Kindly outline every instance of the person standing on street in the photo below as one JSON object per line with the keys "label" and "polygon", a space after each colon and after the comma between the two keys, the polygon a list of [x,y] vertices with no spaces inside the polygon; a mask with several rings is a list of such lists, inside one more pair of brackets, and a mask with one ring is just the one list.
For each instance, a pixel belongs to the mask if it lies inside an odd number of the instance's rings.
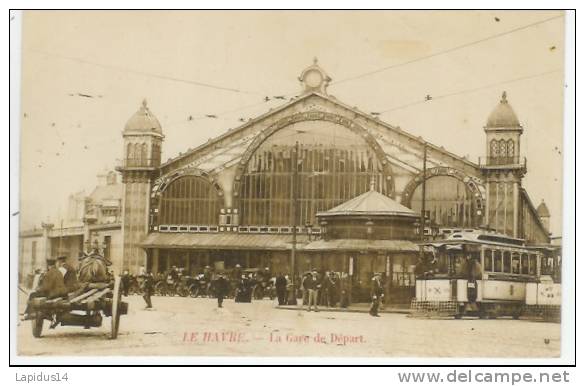
{"label": "person standing on street", "polygon": [[146,305],[145,309],[152,309],[152,305],[151,298],[154,288],[154,279],[152,273],[148,272],[146,272],[141,276],[142,280],[143,298],[145,301]]}
{"label": "person standing on street", "polygon": [[222,273],[221,272],[215,282],[215,290],[217,298],[218,304],[218,308],[222,308],[222,305],[224,297],[228,294],[229,288],[229,284],[228,282]]}
{"label": "person standing on street", "polygon": [[318,312],[317,300],[318,298],[318,291],[321,286],[318,279],[317,275],[317,271],[313,271],[311,275],[306,277],[303,283],[303,288],[307,291],[308,295],[308,306],[307,311],[309,312],[311,311],[311,307],[313,304],[316,312]]}
{"label": "person standing on street", "polygon": [[381,275],[377,272],[372,279],[372,286],[371,290],[372,304],[369,312],[371,316],[379,317],[378,311],[380,306],[380,302],[384,296],[384,292],[383,285],[381,281]]}
{"label": "person standing on street", "polygon": [[278,301],[279,306],[280,305],[285,305],[286,303],[286,298],[287,280],[283,274],[279,273],[276,278],[275,284]]}
{"label": "person standing on street", "polygon": [[121,286],[123,290],[123,296],[127,297],[129,292],[130,282],[130,275],[128,269],[124,270],[121,279]]}

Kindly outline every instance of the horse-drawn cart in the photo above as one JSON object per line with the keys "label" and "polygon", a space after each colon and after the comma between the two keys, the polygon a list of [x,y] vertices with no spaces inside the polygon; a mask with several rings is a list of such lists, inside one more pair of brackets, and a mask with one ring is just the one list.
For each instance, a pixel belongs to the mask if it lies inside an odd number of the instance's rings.
{"label": "horse-drawn cart", "polygon": [[89,283],[83,289],[70,294],[68,296],[51,299],[44,297],[31,297],[28,302],[28,311],[24,318],[32,321],[32,332],[34,337],[39,338],[42,333],[44,321],[49,319],[52,329],[58,325],[67,326],[81,326],[85,328],[98,327],[102,326],[102,315],[111,318],[111,339],[117,339],[121,315],[127,314],[128,304],[122,301],[121,280],[119,276],[115,276],[110,282]]}

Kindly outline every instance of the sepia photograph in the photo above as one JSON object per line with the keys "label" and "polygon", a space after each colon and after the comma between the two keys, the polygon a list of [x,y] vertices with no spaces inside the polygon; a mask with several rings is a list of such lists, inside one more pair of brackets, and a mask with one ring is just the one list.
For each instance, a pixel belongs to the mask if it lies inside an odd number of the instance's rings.
{"label": "sepia photograph", "polygon": [[16,276],[9,286],[17,304],[10,316],[18,358],[107,357],[197,357],[410,358],[558,359],[568,342],[562,338],[564,307],[573,308],[562,283],[573,276],[563,261],[564,151],[565,117],[565,72],[567,12],[560,10],[287,10],[28,10],[15,13],[21,36],[17,55],[20,96],[18,114],[11,117],[11,134],[19,137],[19,162],[16,216],[18,224],[17,254],[9,257]]}

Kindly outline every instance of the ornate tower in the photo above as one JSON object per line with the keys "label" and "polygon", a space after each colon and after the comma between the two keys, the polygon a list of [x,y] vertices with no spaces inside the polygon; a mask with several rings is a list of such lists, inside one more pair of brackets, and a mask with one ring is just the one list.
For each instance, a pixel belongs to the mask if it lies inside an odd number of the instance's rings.
{"label": "ornate tower", "polygon": [[506,92],[504,91],[500,102],[491,113],[484,128],[486,135],[486,157],[480,163],[487,189],[485,224],[487,227],[514,237],[519,237],[520,224],[520,190],[522,178],[526,172],[526,165],[525,158],[520,158],[520,137],[524,131],[514,111],[508,102]]}
{"label": "ornate tower", "polygon": [[123,132],[124,144],[124,157],[122,165],[117,168],[121,173],[124,186],[123,219],[123,229],[122,233],[123,241],[123,268],[128,269],[132,272],[136,272],[140,266],[146,266],[146,252],[138,245],[148,232],[151,183],[157,174],[161,159],[161,146],[164,138],[160,124],[156,117],[151,113],[144,99],[141,107],[127,122]]}

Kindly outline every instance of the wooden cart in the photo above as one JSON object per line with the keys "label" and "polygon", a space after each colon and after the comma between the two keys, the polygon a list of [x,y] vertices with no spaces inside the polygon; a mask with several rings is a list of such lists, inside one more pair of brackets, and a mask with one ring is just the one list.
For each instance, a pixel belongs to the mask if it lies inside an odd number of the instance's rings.
{"label": "wooden cart", "polygon": [[127,314],[128,304],[122,301],[121,280],[117,275],[110,283],[90,283],[86,289],[69,297],[50,299],[43,297],[31,297],[28,302],[29,310],[25,318],[32,321],[32,335],[38,339],[42,333],[44,321],[48,320],[55,326],[59,325],[70,326],[80,326],[85,328],[98,327],[102,326],[102,315],[111,318],[111,338],[116,339],[118,334],[121,315]]}

